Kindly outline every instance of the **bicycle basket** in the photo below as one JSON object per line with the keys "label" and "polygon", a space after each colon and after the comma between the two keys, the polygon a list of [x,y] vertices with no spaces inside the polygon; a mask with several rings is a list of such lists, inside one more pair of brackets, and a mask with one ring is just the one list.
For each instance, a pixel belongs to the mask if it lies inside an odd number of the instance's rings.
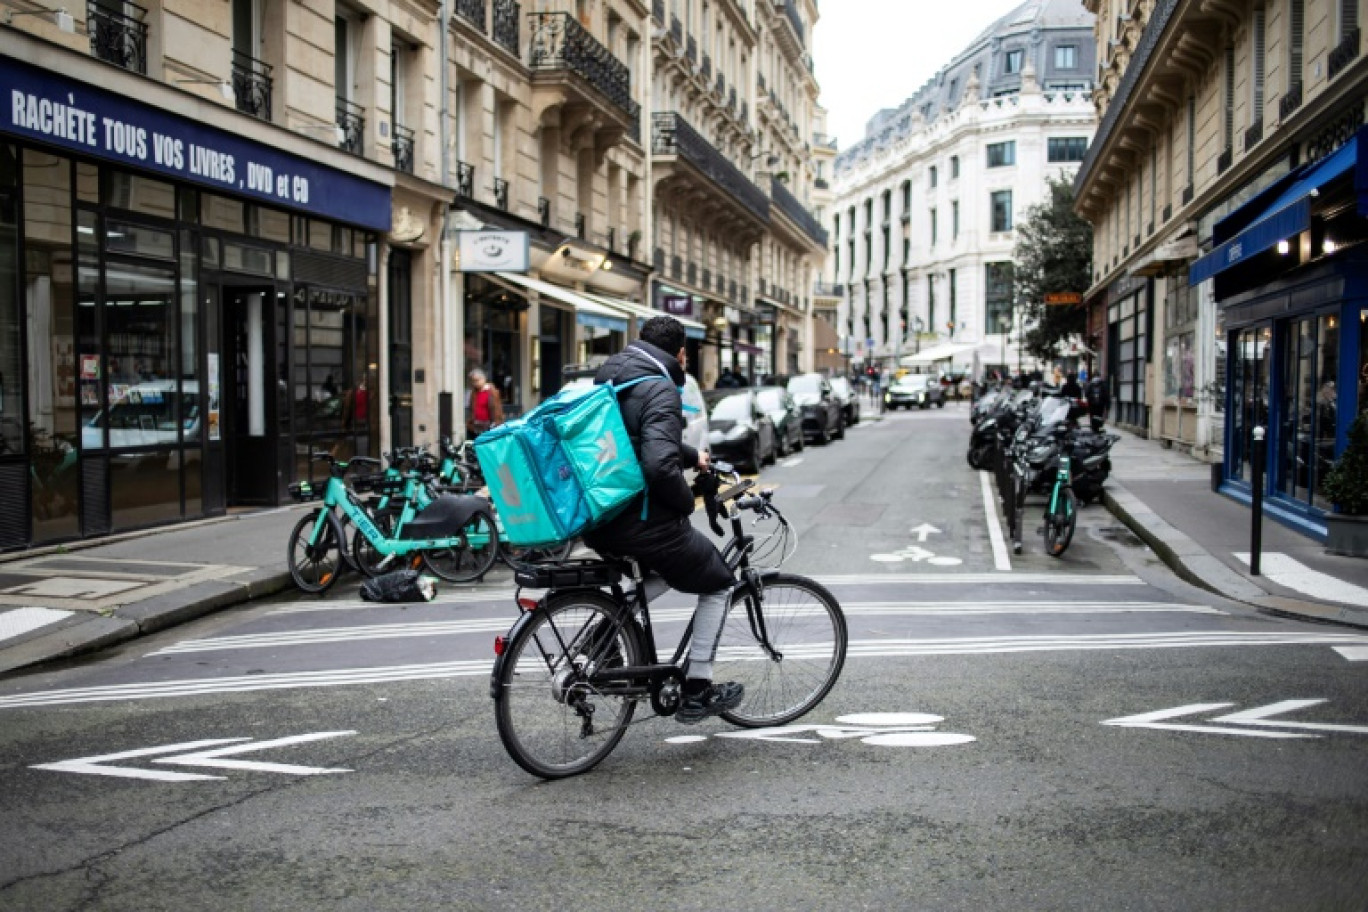
{"label": "bicycle basket", "polygon": [[601,561],[581,560],[550,564],[520,563],[514,565],[514,579],[516,585],[523,588],[543,589],[601,588],[618,584],[622,577],[622,571],[616,565]]}
{"label": "bicycle basket", "polygon": [[291,497],[297,502],[303,503],[318,500],[322,492],[317,489],[308,481],[299,481],[288,485],[288,490]]}

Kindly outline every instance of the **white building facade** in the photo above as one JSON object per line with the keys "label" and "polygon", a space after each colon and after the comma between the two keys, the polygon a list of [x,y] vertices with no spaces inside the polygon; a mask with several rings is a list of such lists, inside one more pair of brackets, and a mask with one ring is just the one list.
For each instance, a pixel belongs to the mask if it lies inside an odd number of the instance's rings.
{"label": "white building facade", "polygon": [[1078,0],[1031,0],[996,22],[905,102],[872,118],[862,141],[841,153],[836,162],[831,273],[842,292],[835,327],[852,366],[897,363],[913,355],[960,373],[977,365],[1018,367],[1020,326],[1013,300],[1013,255],[1017,226],[1029,208],[1045,199],[1048,179],[1073,176],[1097,125],[1090,92],[1096,58],[1091,16]]}

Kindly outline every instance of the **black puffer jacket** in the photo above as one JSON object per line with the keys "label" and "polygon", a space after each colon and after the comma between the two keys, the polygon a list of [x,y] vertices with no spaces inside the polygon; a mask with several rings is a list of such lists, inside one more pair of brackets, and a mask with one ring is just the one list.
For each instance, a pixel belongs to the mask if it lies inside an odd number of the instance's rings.
{"label": "black puffer jacket", "polygon": [[[633,540],[651,536],[651,532],[676,527],[694,511],[694,497],[683,471],[696,467],[698,452],[682,442],[684,423],[679,388],[684,382],[684,373],[675,357],[639,339],[611,358],[596,373],[595,382],[621,384],[644,377],[660,378],[641,382],[618,395],[625,425],[645,477],[649,505],[643,522],[641,498],[629,504],[619,516],[592,533],[590,541]],[[662,366],[669,375],[668,381],[662,373]]]}

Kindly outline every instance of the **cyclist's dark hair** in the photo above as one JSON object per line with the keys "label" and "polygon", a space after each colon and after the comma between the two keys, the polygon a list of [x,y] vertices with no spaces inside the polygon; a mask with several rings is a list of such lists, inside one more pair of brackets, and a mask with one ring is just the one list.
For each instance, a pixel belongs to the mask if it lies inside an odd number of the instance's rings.
{"label": "cyclist's dark hair", "polygon": [[685,346],[686,334],[684,327],[678,320],[667,315],[659,315],[651,318],[644,323],[639,333],[640,339],[654,345],[672,356],[676,355]]}

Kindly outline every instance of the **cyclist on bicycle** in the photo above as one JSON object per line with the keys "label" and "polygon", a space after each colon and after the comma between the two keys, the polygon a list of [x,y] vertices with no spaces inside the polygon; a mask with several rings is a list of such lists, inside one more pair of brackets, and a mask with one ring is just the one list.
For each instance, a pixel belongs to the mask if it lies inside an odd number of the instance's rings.
{"label": "cyclist on bicycle", "polygon": [[661,315],[645,321],[637,340],[607,360],[595,376],[595,383],[623,383],[643,377],[659,377],[661,382],[641,382],[618,396],[623,419],[645,477],[646,491],[611,521],[585,535],[586,544],[600,552],[634,558],[646,569],[660,575],[673,590],[698,595],[683,698],[674,718],[687,725],[739,706],[744,695],[742,686],[734,682],[712,684],[712,666],[734,577],[715,545],[689,522],[696,501],[684,474],[685,469],[708,469],[710,456],[682,442],[684,424],[681,395],[687,361],[684,326],[672,317]]}

